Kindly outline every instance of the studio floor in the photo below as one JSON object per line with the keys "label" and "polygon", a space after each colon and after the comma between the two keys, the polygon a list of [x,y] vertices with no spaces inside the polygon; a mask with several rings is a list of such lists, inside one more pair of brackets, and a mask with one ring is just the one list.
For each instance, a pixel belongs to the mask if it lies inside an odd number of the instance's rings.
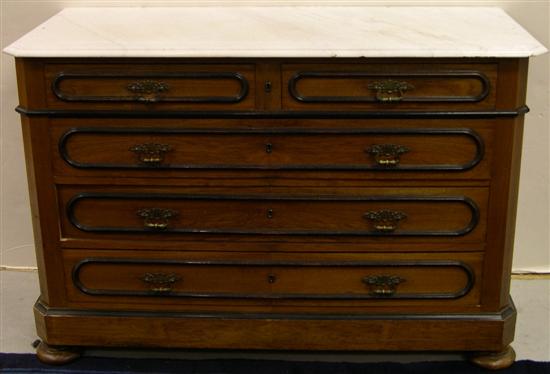
{"label": "studio floor", "polygon": [[[32,311],[32,307],[39,294],[37,271],[20,271],[2,270],[0,274],[0,352],[13,353],[31,353],[35,351],[31,343],[37,339]],[[550,279],[513,279],[512,284],[512,295],[518,311],[515,339],[513,344],[518,360],[550,361]],[[96,356],[153,357],[196,358],[248,358],[282,360],[299,360],[304,361],[313,360],[358,362],[389,361],[409,362],[414,361],[432,361],[458,359],[462,356],[450,354],[417,354],[389,353],[385,354],[367,353],[344,354],[338,353],[324,354],[285,352],[237,352],[171,351],[134,351],[112,350],[88,350],[85,354]]]}

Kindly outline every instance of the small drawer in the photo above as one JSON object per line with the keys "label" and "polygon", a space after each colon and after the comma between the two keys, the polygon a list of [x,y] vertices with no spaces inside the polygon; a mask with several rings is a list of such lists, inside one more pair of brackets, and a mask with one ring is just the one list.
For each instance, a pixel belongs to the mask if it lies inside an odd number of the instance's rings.
{"label": "small drawer", "polygon": [[129,65],[125,64],[49,64],[45,66],[46,82],[51,89],[47,93],[47,107],[58,109],[137,110],[208,110],[212,109],[235,110],[255,109],[255,69],[254,65],[232,65],[214,64],[194,65],[172,64]]}
{"label": "small drawer", "polygon": [[326,302],[363,303],[378,301],[386,302],[423,301],[445,300],[456,304],[470,304],[478,302],[479,294],[477,283],[481,269],[481,256],[477,254],[456,254],[451,258],[446,259],[441,256],[429,256],[422,254],[385,258],[381,256],[349,256],[352,258],[314,255],[306,259],[290,255],[286,258],[275,258],[263,255],[264,259],[235,255],[231,258],[223,258],[224,254],[202,259],[195,252],[185,259],[162,256],[148,252],[141,253],[141,257],[115,257],[105,253],[99,256],[92,256],[83,252],[68,251],[64,253],[66,274],[71,274],[71,279],[67,279],[67,289],[71,300],[99,300],[115,296],[122,300],[156,297],[162,304],[166,298],[178,302],[220,299],[270,301],[275,304],[282,301],[313,302],[322,300]]}
{"label": "small drawer", "polygon": [[[116,173],[122,170],[137,172],[157,171],[157,176],[162,176],[161,170],[181,171],[200,170],[283,170],[384,172],[388,173],[405,172],[403,178],[415,177],[413,172],[449,172],[458,174],[477,167],[485,156],[487,130],[480,134],[470,128],[426,128],[314,129],[208,129],[87,127],[56,129],[53,134],[53,141],[57,140],[60,158],[56,160],[55,169],[59,175],[76,173],[75,169]],[[485,167],[475,174],[482,177],[488,177],[489,168]]]}
{"label": "small drawer", "polygon": [[485,237],[487,190],[483,188],[467,188],[423,189],[421,193],[417,189],[363,188],[360,195],[278,195],[268,194],[238,195],[225,193],[213,194],[201,194],[179,193],[176,188],[169,190],[126,189],[122,188],[109,190],[66,186],[61,188],[60,200],[66,214],[61,234],[66,238],[100,238],[104,236],[121,239],[160,240],[178,240],[178,237],[217,236],[223,238],[239,236],[246,237],[306,237],[315,238],[348,237],[368,240],[383,238],[397,240],[439,238],[447,239],[456,238],[468,241],[483,242]]}
{"label": "small drawer", "polygon": [[287,84],[288,88],[283,91],[282,105],[284,110],[371,110],[378,111],[460,109],[491,109],[495,108],[497,64],[391,64],[366,63],[362,64],[289,64],[282,67],[283,84]]}

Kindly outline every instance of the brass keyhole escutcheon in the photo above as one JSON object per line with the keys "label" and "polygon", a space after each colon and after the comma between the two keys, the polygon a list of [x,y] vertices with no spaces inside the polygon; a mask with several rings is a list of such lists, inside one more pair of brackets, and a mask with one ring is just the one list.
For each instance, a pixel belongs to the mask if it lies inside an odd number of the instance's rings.
{"label": "brass keyhole escutcheon", "polygon": [[269,208],[270,209],[267,209],[266,215],[268,219],[272,219],[274,215],[273,209]]}
{"label": "brass keyhole escutcheon", "polygon": [[268,274],[267,279],[268,283],[272,284],[276,282],[277,278],[275,274]]}
{"label": "brass keyhole escutcheon", "polygon": [[265,152],[269,154],[272,153],[273,149],[273,144],[268,142],[268,143],[265,144]]}

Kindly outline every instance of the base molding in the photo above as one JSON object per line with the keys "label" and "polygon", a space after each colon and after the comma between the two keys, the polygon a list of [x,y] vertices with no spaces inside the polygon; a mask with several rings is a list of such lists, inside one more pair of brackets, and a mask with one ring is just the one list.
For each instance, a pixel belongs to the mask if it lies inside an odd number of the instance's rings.
{"label": "base molding", "polygon": [[513,339],[516,311],[512,303],[498,313],[460,314],[404,314],[382,315],[371,314],[349,315],[269,314],[228,313],[208,314],[171,312],[105,311],[62,309],[50,308],[38,300],[34,309],[40,337],[48,344],[55,346],[80,346],[229,349],[280,350],[388,351],[501,351],[510,344]]}

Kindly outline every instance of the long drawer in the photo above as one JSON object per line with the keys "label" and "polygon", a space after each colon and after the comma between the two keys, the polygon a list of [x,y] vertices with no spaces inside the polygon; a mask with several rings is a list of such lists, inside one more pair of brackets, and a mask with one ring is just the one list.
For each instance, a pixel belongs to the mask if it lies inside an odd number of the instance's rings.
{"label": "long drawer", "polygon": [[157,168],[180,169],[250,169],[356,170],[443,171],[464,171],[475,167],[483,157],[484,147],[482,138],[474,131],[466,128],[436,129],[345,129],[333,130],[319,129],[278,131],[264,129],[246,130],[155,129],[145,128],[86,128],[68,130],[60,140],[60,149],[63,160],[73,167],[95,169],[140,169]]}
{"label": "long drawer", "polygon": [[[58,157],[53,158],[55,175],[101,175],[162,177],[173,176],[179,177],[216,172],[240,172],[251,177],[250,172],[309,172],[322,173],[347,172],[355,174],[355,178],[433,178],[486,179],[490,177],[490,164],[492,152],[493,130],[486,124],[477,124],[473,129],[467,121],[446,121],[435,128],[433,121],[411,121],[405,124],[380,127],[377,123],[357,122],[370,127],[342,127],[337,121],[301,121],[302,127],[287,126],[293,122],[282,122],[283,126],[271,127],[270,121],[228,123],[236,127],[211,127],[221,124],[189,121],[183,126],[174,127],[175,122],[143,121],[89,120],[89,126],[71,126],[70,120],[58,120],[59,125],[51,129],[51,145],[58,150]],[[309,127],[316,124],[324,127]]]}
{"label": "long drawer", "polygon": [[298,193],[278,195],[269,192],[249,194],[230,192],[207,193],[207,189],[201,189],[202,193],[179,188],[108,188],[89,186],[58,186],[60,208],[63,213],[61,236],[64,241],[72,239],[96,239],[161,241],[213,237],[242,240],[248,238],[295,238],[308,237],[312,240],[319,239],[355,238],[359,240],[393,240],[397,241],[424,240],[451,240],[482,243],[485,239],[487,203],[487,190],[483,188],[365,188],[353,194],[341,194]]}
{"label": "long drawer", "polygon": [[197,252],[184,255],[142,251],[136,252],[111,253],[103,251],[87,251],[65,250],[63,254],[66,274],[66,288],[70,301],[108,303],[116,298],[116,303],[164,304],[173,303],[182,306],[212,305],[216,303],[272,306],[283,305],[313,305],[322,302],[329,306],[405,305],[423,302],[466,306],[479,304],[479,283],[481,275],[482,255],[475,253],[446,255],[439,254],[383,255],[292,255],[280,256],[269,254],[234,254],[214,253],[207,257]]}

